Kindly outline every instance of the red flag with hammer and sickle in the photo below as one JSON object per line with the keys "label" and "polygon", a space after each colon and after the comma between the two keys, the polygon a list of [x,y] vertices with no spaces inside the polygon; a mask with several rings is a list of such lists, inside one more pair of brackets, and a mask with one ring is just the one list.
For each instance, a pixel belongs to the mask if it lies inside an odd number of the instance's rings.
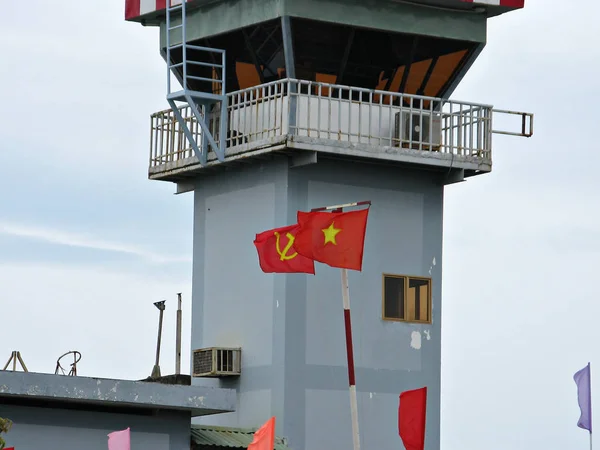
{"label": "red flag with hammer and sickle", "polygon": [[314,274],[315,272],[313,260],[299,254],[294,250],[293,246],[298,225],[292,225],[266,231],[256,235],[254,242],[258,253],[260,267],[264,273],[303,273]]}

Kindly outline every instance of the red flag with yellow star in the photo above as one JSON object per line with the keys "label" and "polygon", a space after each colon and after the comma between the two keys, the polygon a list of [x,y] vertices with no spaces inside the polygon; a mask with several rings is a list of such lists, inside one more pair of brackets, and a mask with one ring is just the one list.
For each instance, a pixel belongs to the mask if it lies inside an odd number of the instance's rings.
{"label": "red flag with yellow star", "polygon": [[292,248],[295,240],[295,234],[297,230],[297,225],[292,225],[266,231],[256,235],[254,242],[258,253],[260,267],[264,273],[302,273],[315,274],[314,261],[299,254]]}
{"label": "red flag with yellow star", "polygon": [[297,212],[298,228],[293,246],[295,251],[306,257],[333,267],[350,269],[360,271],[362,267],[364,244],[368,214],[368,209],[347,212]]}

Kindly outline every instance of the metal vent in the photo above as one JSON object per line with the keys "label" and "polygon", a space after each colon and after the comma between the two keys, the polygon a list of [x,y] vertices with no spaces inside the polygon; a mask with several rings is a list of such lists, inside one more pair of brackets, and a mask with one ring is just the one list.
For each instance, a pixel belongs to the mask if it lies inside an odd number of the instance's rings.
{"label": "metal vent", "polygon": [[438,114],[433,115],[428,111],[418,111],[411,113],[402,111],[395,114],[394,146],[401,146],[404,148],[410,148],[420,150],[439,150],[441,145],[441,118]]}
{"label": "metal vent", "polygon": [[213,348],[198,349],[193,351],[193,366],[192,377],[212,377],[239,376],[241,372],[241,348],[229,348],[211,347]]}

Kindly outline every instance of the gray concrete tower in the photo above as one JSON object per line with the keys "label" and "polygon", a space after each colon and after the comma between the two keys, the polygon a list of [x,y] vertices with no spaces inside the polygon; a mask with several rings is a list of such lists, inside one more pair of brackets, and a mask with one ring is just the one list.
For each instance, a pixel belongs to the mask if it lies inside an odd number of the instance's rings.
{"label": "gray concrete tower", "polygon": [[[485,44],[487,19],[524,6],[516,0],[404,0],[195,0],[165,8],[165,0],[127,0],[126,19],[160,27],[160,47],[170,73],[179,81],[168,82],[167,99],[171,108],[152,115],[149,179],[176,182],[178,192],[194,192],[192,348],[195,384],[236,388],[237,412],[210,416],[210,424],[256,427],[275,414],[278,435],[285,436],[294,450],[349,449],[352,441],[339,270],[317,263],[317,275],[261,273],[252,241],[258,232],[295,223],[297,210],[370,199],[371,203],[362,272],[349,273],[362,449],[400,449],[397,420],[398,396],[402,391],[428,386],[426,450],[439,450],[440,399],[442,244],[444,186],[492,171],[493,106],[448,99]],[[514,135],[531,136],[531,115],[522,114],[523,128]]]}

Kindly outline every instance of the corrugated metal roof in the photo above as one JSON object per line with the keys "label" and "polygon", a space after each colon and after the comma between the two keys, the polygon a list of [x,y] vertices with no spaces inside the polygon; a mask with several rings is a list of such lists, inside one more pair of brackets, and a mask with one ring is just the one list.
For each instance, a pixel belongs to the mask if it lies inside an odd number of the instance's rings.
{"label": "corrugated metal roof", "polygon": [[[192,441],[199,446],[209,446],[245,449],[249,446],[253,439],[253,435],[256,429],[248,429],[212,426],[196,425],[192,425],[191,429]],[[290,450],[285,444],[283,439],[276,437],[275,442],[275,450]]]}

